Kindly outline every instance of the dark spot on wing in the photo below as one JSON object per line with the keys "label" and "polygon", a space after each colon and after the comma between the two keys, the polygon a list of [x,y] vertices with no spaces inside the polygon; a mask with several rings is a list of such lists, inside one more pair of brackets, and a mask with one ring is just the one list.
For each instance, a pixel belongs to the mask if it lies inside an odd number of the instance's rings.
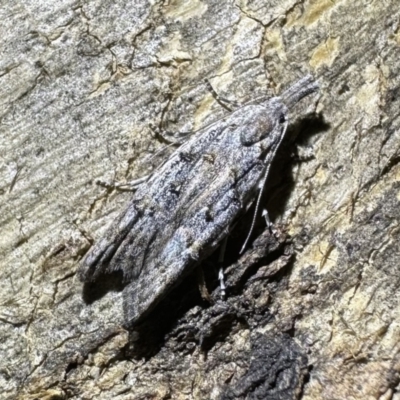
{"label": "dark spot on wing", "polygon": [[179,156],[182,161],[189,162],[193,161],[195,157],[191,154],[186,152],[184,152],[183,151],[179,153]]}

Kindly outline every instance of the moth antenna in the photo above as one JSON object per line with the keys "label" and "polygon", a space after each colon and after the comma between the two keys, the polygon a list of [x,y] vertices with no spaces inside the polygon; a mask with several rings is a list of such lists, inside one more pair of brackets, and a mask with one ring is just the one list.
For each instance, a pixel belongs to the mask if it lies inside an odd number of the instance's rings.
{"label": "moth antenna", "polygon": [[158,150],[150,157],[149,161],[153,160],[154,158],[166,150],[170,147],[174,146],[175,145],[177,144],[175,143],[170,143],[166,145],[165,146]]}
{"label": "moth antenna", "polygon": [[[266,170],[259,192],[253,217],[251,226],[249,232],[241,249],[239,253],[239,255],[243,253],[249,241],[254,229],[258,212],[260,205],[264,187],[269,174],[271,164],[270,162]],[[287,129],[288,123],[289,122],[286,122],[279,142],[273,154],[271,159],[273,160],[278,149],[285,135]]]}

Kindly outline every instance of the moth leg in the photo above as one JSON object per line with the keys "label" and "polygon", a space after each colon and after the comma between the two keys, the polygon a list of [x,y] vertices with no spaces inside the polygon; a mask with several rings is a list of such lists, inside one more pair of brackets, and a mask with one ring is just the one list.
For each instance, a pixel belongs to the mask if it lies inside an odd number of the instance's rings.
{"label": "moth leg", "polygon": [[164,130],[163,131],[161,127],[150,125],[150,128],[153,132],[156,138],[160,139],[160,137],[162,141],[167,143],[168,145],[167,147],[174,145],[180,146],[181,145],[187,141],[188,137],[194,133],[190,131],[173,133],[173,132],[168,131]]}
{"label": "moth leg", "polygon": [[[233,108],[238,108],[241,106],[240,105],[237,101],[233,101],[223,97],[218,94],[212,86],[209,80],[206,79],[205,81],[208,89],[211,93],[212,95],[218,103],[229,111],[233,111]],[[227,106],[230,105],[231,107]]]}
{"label": "moth leg", "polygon": [[213,303],[211,296],[206,286],[204,274],[203,267],[199,266],[196,271],[199,288],[200,294],[203,300],[204,300],[210,303],[210,304]]}
{"label": "moth leg", "polygon": [[220,282],[221,298],[224,299],[226,294],[226,287],[224,279],[224,273],[222,264],[223,264],[226,248],[228,237],[225,237],[222,242],[222,243],[220,247],[220,251],[218,260],[219,268],[218,278]]}
{"label": "moth leg", "polygon": [[99,180],[96,181],[96,185],[97,184],[108,189],[117,189],[123,191],[135,191],[143,182],[147,181],[150,176],[150,174],[149,174],[139,178],[138,178],[129,182],[124,183],[112,182],[107,182]]}
{"label": "moth leg", "polygon": [[267,228],[269,229],[270,233],[275,235],[277,231],[274,227],[274,225],[271,221],[269,217],[269,215],[268,211],[264,208],[262,212],[262,216],[264,217],[266,224]]}
{"label": "moth leg", "polygon": [[268,213],[267,209],[264,208],[262,212],[262,216],[264,217],[267,227],[270,229],[272,225],[272,223],[269,217],[269,213]]}

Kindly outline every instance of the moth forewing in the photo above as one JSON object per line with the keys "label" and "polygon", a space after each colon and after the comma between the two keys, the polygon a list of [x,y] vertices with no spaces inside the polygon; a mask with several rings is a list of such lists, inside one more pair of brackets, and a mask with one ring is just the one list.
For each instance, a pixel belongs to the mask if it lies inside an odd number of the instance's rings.
{"label": "moth forewing", "polygon": [[121,244],[126,236],[131,230],[135,224],[143,216],[133,200],[127,206],[124,210],[107,230],[103,237],[97,242],[87,254],[81,263],[78,272],[80,280],[84,282],[88,282],[96,280],[101,274],[110,272],[109,264]]}
{"label": "moth forewing", "polygon": [[288,109],[304,97],[317,89],[317,85],[311,76],[307,76],[285,91],[281,98],[277,97],[257,104],[249,104],[238,109],[222,119],[200,130],[170,156],[134,194],[126,209],[88,253],[81,263],[79,273],[81,280],[90,282],[103,273],[120,270],[128,284],[124,289],[124,306],[126,322],[129,326],[139,321],[188,273],[205,257],[211,253],[226,236],[230,226],[255,198],[256,192],[265,181],[271,164],[286,130]]}

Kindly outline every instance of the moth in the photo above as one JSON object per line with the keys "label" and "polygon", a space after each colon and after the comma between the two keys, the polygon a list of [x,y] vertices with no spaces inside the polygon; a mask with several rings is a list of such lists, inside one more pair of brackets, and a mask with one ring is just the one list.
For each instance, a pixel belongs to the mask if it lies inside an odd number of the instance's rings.
{"label": "moth", "polygon": [[289,110],[304,97],[316,91],[319,87],[313,77],[308,74],[284,92],[281,96],[268,99],[259,99],[242,106],[223,118],[199,130],[173,153],[136,191],[124,210],[108,229],[103,237],[90,250],[80,264],[78,274],[82,282],[91,282],[103,274],[121,270],[126,285],[123,290],[125,322],[130,326],[138,322],[154,308],[160,300],[204,259],[213,252],[228,234],[230,228],[240,214],[256,201],[258,207],[262,190],[268,176],[271,164],[287,130]]}

